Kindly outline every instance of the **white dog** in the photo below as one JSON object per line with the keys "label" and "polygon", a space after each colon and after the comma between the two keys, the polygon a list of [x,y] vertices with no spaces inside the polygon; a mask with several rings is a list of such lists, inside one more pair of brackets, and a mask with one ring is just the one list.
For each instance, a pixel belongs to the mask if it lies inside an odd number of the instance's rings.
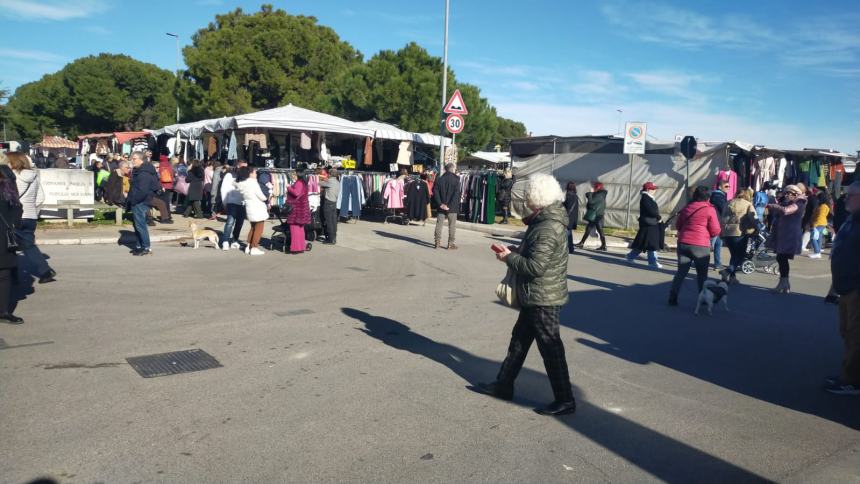
{"label": "white dog", "polygon": [[728,285],[725,280],[719,281],[707,280],[704,285],[698,297],[697,303],[694,314],[699,316],[699,310],[703,305],[707,307],[708,315],[712,315],[713,306],[722,300],[724,309],[728,312]]}

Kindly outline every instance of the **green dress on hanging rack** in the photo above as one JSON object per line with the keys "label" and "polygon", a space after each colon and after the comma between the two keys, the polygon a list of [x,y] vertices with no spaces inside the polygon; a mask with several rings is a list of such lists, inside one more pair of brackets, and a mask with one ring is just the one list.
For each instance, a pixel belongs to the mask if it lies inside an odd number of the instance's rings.
{"label": "green dress on hanging rack", "polygon": [[491,225],[495,223],[496,209],[496,197],[497,175],[496,173],[489,173],[487,176],[487,187],[485,208],[485,216],[486,224]]}

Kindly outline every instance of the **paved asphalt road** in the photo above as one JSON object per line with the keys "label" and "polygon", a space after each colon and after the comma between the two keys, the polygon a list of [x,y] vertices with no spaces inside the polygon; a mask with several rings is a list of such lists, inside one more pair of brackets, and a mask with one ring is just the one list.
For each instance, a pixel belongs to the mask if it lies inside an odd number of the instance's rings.
{"label": "paved asphalt road", "polygon": [[[160,243],[151,257],[133,258],[119,246],[46,247],[61,280],[40,288],[21,302],[17,312],[28,320],[24,326],[0,325],[0,483],[21,483],[43,475],[65,482],[643,482],[856,481],[860,441],[860,400],[823,393],[821,379],[837,370],[841,355],[835,308],[821,303],[828,284],[827,261],[797,260],[791,296],[771,295],[775,277],[756,273],[730,292],[730,314],[718,309],[713,317],[693,317],[694,282],[689,280],[677,309],[664,304],[674,265],[670,260],[662,272],[624,265],[621,253],[582,252],[569,260],[571,301],[562,314],[562,330],[579,408],[575,415],[559,419],[537,416],[531,409],[552,399],[536,347],[517,383],[515,402],[505,403],[474,393],[467,386],[493,379],[505,352],[516,312],[494,303],[493,289],[505,270],[489,249],[492,237],[461,230],[458,252],[433,251],[431,227],[406,227],[365,222],[341,226],[339,247],[318,246],[309,254],[294,256],[271,253],[261,257]],[[144,380],[127,364],[126,357],[200,347],[221,361],[223,368]]]}

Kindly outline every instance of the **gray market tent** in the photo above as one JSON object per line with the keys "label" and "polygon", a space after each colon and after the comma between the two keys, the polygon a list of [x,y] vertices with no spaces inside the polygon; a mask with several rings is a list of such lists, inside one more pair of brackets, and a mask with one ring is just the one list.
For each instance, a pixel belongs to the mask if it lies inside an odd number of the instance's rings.
{"label": "gray market tent", "polygon": [[[512,194],[512,209],[515,214],[522,215],[527,211],[524,205],[524,191],[528,177],[533,174],[544,173],[553,175],[563,187],[570,181],[576,182],[583,212],[585,205],[585,195],[594,181],[601,181],[608,191],[605,221],[609,227],[624,227],[629,203],[630,211],[629,226],[637,227],[639,196],[642,185],[649,180],[659,186],[655,197],[664,219],[681,209],[687,201],[684,192],[686,159],[679,153],[675,142],[647,142],[645,155],[633,155],[632,165],[623,150],[623,139],[612,136],[591,136],[569,137],[546,136],[519,139],[511,141],[511,155],[514,166],[515,183]],[[738,148],[733,142],[711,145],[708,150],[700,153],[689,162],[690,188],[700,185],[712,186],[718,169],[729,166],[729,147]]]}

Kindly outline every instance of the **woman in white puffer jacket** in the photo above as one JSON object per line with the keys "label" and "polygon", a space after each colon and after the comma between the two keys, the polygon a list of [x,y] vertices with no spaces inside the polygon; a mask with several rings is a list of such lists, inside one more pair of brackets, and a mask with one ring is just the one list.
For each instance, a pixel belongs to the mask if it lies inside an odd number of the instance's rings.
{"label": "woman in white puffer jacket", "polygon": [[39,206],[44,198],[39,180],[38,172],[34,170],[28,156],[23,153],[7,153],[8,164],[16,176],[16,181],[20,199],[23,209],[22,219],[19,227],[16,231],[19,244],[30,269],[38,278],[40,284],[51,282],[55,281],[56,273],[48,264],[45,257],[41,252],[35,242],[35,231],[39,214]]}
{"label": "woman in white puffer jacket", "polygon": [[244,166],[239,168],[235,187],[242,194],[247,220],[251,223],[251,228],[248,235],[248,243],[245,252],[251,255],[261,255],[266,254],[259,247],[259,243],[263,233],[265,222],[268,218],[267,198],[263,193],[257,180],[256,170],[252,167]]}

